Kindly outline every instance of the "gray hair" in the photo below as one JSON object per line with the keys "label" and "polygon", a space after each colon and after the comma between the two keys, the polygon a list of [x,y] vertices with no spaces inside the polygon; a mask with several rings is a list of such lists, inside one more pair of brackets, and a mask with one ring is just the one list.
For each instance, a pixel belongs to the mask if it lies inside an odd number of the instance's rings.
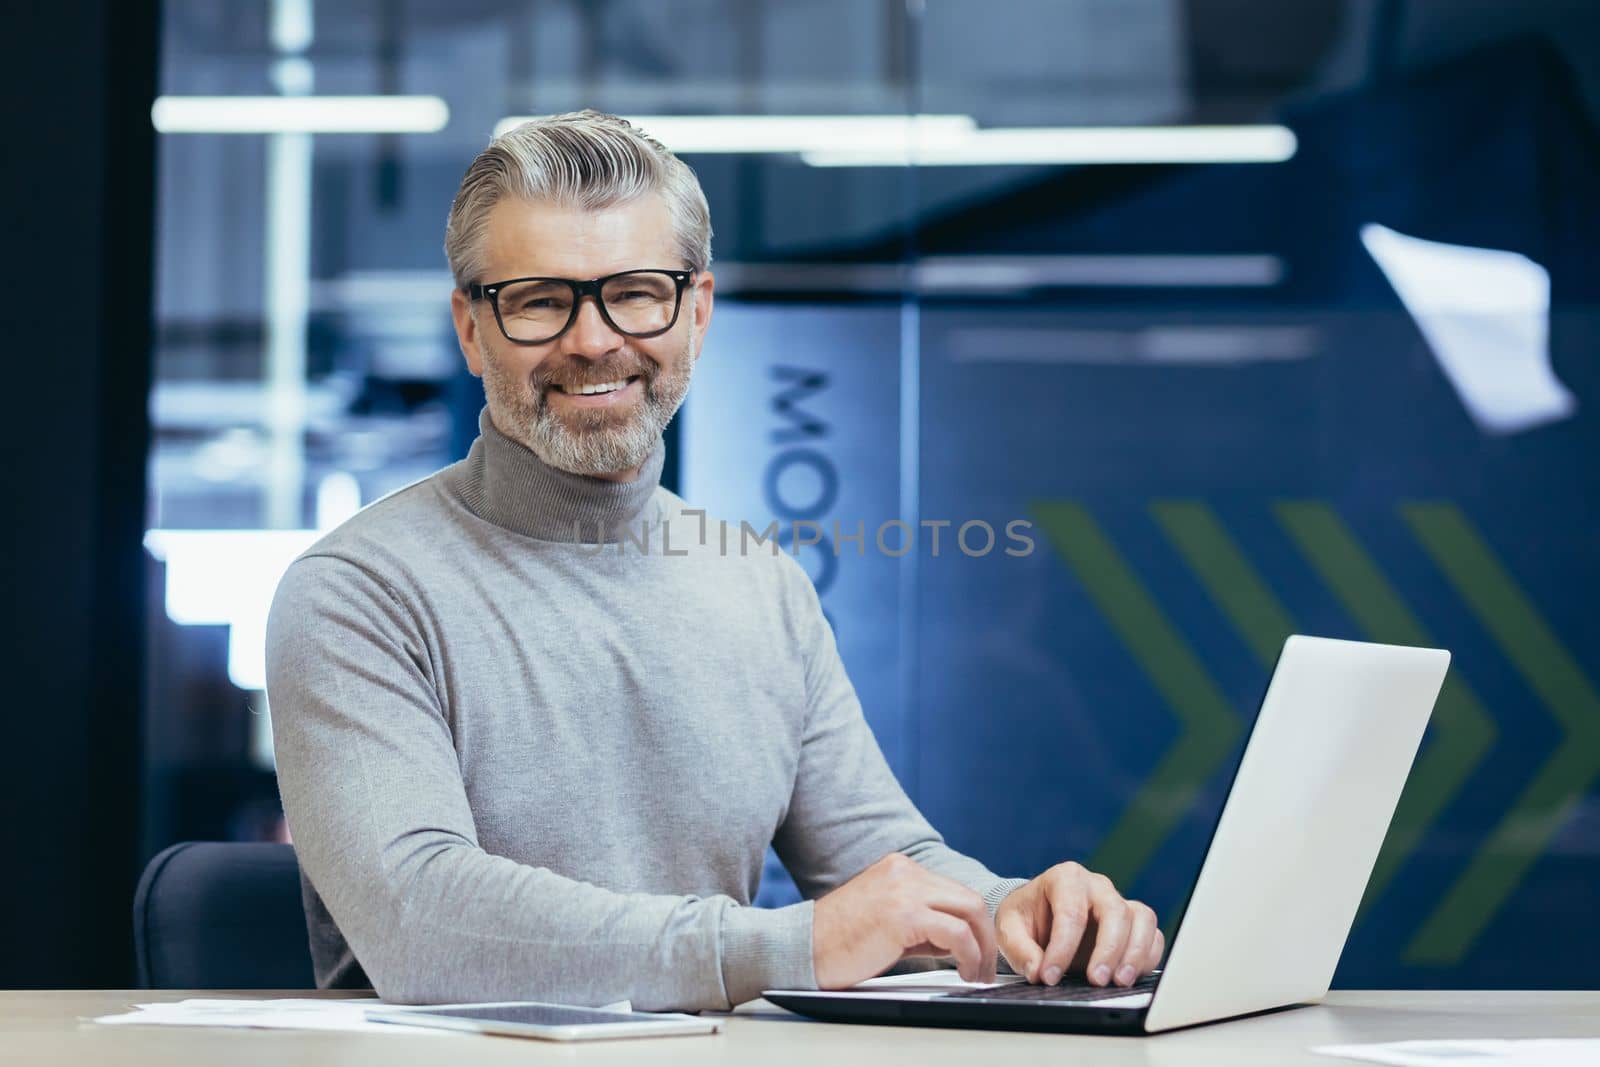
{"label": "gray hair", "polygon": [[708,204],[694,172],[663,145],[620,117],[588,109],[576,112],[547,116],[527,121],[493,139],[466,171],[450,210],[445,233],[445,253],[457,286],[491,280],[480,277],[488,217],[495,204],[508,195],[532,201],[548,201],[592,211],[623,204],[658,190],[667,204],[679,253],[687,266],[702,271],[711,265],[711,230]]}

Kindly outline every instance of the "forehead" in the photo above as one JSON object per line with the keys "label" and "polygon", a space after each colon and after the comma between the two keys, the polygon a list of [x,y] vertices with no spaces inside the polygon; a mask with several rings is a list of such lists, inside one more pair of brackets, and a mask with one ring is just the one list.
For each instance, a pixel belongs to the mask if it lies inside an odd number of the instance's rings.
{"label": "forehead", "polygon": [[661,195],[651,193],[630,202],[592,211],[550,202],[507,197],[498,202],[490,212],[484,250],[485,281],[540,275],[585,279],[637,268],[683,268],[673,236],[670,213]]}

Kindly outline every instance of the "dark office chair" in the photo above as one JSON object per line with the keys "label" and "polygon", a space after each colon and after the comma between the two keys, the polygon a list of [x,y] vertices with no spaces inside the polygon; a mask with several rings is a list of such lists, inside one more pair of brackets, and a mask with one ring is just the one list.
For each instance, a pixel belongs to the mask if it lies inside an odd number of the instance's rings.
{"label": "dark office chair", "polygon": [[167,848],[152,859],[142,874],[133,904],[137,976],[140,988],[227,989],[311,989],[314,981],[297,861],[292,847],[284,844],[188,842]]}

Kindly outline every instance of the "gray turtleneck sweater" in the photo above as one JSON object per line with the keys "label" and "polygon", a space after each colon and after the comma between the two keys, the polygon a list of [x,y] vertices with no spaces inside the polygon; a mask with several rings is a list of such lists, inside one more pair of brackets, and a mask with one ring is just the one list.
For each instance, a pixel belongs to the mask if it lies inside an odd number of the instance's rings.
{"label": "gray turtleneck sweater", "polygon": [[[536,999],[595,1004],[628,998],[640,1009],[724,1009],[772,987],[813,987],[810,901],[895,850],[984,894],[991,908],[1016,885],[946,847],[898,786],[868,728],[809,579],[788,555],[719,527],[657,484],[664,456],[659,443],[636,482],[612,483],[555,470],[497,431],[486,417],[467,459],[373,504],[323,538],[290,567],[276,594],[268,629],[268,688],[282,799],[303,873],[312,952],[319,986],[373,985],[383,998],[410,1003]],[[773,910],[751,907],[769,842],[794,876],[806,902]]]}

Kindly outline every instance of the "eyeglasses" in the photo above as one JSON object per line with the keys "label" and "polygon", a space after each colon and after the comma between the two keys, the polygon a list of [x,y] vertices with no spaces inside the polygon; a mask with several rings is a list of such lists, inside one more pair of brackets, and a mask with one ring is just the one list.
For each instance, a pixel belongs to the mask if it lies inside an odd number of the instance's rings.
{"label": "eyeglasses", "polygon": [[622,272],[586,281],[551,277],[531,277],[467,286],[470,300],[489,299],[504,337],[515,344],[532,345],[551,342],[565,333],[577,319],[583,296],[593,296],[603,320],[615,331],[633,338],[649,338],[665,333],[676,324],[684,290],[695,272],[690,270],[642,269]]}

